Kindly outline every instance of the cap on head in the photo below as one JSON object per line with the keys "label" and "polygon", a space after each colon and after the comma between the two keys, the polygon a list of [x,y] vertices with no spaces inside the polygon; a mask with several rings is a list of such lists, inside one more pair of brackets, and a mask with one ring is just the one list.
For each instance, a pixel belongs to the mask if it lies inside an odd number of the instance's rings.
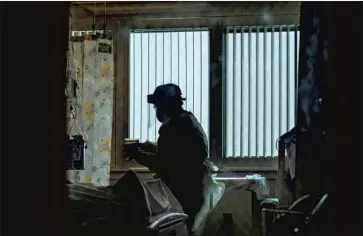
{"label": "cap on head", "polygon": [[157,87],[156,88],[153,94],[147,95],[147,102],[156,106],[162,106],[160,105],[176,102],[180,102],[186,100],[185,98],[182,98],[182,95],[181,90],[179,86],[171,83],[167,84],[161,85]]}

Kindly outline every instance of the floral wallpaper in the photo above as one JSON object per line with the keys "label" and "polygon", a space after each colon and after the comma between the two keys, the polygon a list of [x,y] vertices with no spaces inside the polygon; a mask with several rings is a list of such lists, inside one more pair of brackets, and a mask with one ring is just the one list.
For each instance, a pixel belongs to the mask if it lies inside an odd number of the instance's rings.
{"label": "floral wallpaper", "polygon": [[87,141],[85,164],[85,170],[68,170],[68,179],[72,182],[90,183],[101,186],[107,186],[109,183],[110,170],[111,150],[113,107],[114,66],[112,50],[112,40],[91,37],[87,36],[75,37],[73,43],[74,56],[77,64],[77,97],[72,99],[75,107],[75,119],[68,121],[76,123],[72,127],[71,134],[77,134],[81,133]]}

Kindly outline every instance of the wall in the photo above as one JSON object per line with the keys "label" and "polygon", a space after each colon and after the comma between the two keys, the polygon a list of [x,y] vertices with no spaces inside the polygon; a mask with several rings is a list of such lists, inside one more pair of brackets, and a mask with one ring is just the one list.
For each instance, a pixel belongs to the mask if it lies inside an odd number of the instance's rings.
{"label": "wall", "polygon": [[[3,10],[1,16],[2,23],[1,32],[1,131],[1,165],[1,235],[56,235],[66,235],[65,230],[67,226],[65,216],[69,214],[68,209],[67,191],[65,186],[66,150],[65,134],[66,100],[64,94],[66,59],[65,54],[67,47],[69,2],[58,2],[54,3],[40,2],[29,3],[2,2],[0,6]],[[30,36],[24,41],[24,35]]]}
{"label": "wall", "polygon": [[78,86],[76,98],[72,98],[70,101],[74,108],[74,119],[69,119],[68,125],[70,134],[82,134],[87,141],[85,166],[85,170],[68,171],[68,180],[75,182],[91,183],[104,186],[109,184],[110,161],[111,155],[112,122],[113,116],[113,83],[114,79],[113,68],[113,53],[105,53],[100,51],[100,45],[109,45],[112,49],[112,41],[109,39],[93,39],[87,36],[84,41],[82,37],[74,37],[73,46],[77,69],[77,82]]}

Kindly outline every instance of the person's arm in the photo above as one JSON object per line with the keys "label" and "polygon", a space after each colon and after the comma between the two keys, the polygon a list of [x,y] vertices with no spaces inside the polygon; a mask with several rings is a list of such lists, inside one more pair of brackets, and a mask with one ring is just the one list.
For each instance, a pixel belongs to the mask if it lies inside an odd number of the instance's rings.
{"label": "person's arm", "polygon": [[140,142],[139,147],[147,152],[152,153],[157,153],[158,147],[157,149],[157,144],[149,141],[145,141],[147,142],[141,143]]}
{"label": "person's arm", "polygon": [[135,144],[131,145],[124,145],[123,150],[125,156],[129,157],[130,160],[134,159],[138,163],[147,167],[152,171],[155,172],[157,171],[158,161],[159,158],[157,157],[156,153],[146,151],[141,144]]}
{"label": "person's arm", "polygon": [[158,157],[156,153],[148,152],[145,151],[139,148],[139,149],[136,156],[135,154],[135,160],[140,164],[147,167],[150,171],[155,172],[157,172],[158,171],[159,161]]}

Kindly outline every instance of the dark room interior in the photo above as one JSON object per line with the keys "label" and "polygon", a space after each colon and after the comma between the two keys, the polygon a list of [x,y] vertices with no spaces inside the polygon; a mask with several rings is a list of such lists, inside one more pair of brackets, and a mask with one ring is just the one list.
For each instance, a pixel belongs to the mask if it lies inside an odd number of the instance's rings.
{"label": "dark room interior", "polygon": [[[1,81],[1,229],[2,235],[158,235],[199,236],[226,235],[245,236],[290,235],[361,235],[361,136],[362,44],[362,4],[358,2],[183,2],[4,2],[0,3]],[[183,139],[176,134],[187,132],[187,128],[177,128],[172,132],[165,131],[175,116],[168,117],[156,100],[156,86],[175,83],[183,96],[182,108],[190,112],[201,135]],[[194,214],[186,202],[194,200],[194,188],[177,191],[179,186],[194,186],[197,181],[192,175],[197,169],[188,160],[166,161],[150,166],[137,159],[141,152],[158,157],[168,149],[176,156],[190,155],[197,157],[199,145],[205,157],[202,164],[208,171],[198,176],[203,183],[203,203]],[[166,163],[173,166],[172,177],[181,174],[181,178],[169,183],[160,170]],[[81,160],[74,157],[76,137],[82,141]],[[75,208],[81,207],[85,219],[79,220]],[[170,135],[162,147],[161,136]],[[146,151],[145,144],[154,147],[156,151]]]}

